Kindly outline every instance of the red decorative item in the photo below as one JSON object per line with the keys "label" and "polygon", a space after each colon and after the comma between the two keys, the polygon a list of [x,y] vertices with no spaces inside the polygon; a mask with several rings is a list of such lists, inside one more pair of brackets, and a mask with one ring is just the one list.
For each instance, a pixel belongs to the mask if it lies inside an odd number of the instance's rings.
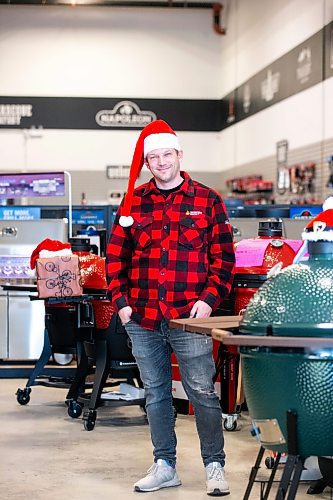
{"label": "red decorative item", "polygon": [[146,157],[148,153],[156,149],[165,148],[172,148],[179,151],[181,149],[178,137],[173,129],[164,120],[155,120],[147,125],[142,129],[136,144],[131,164],[127,190],[125,197],[120,209],[121,215],[119,219],[119,224],[124,227],[129,227],[134,223],[131,213],[135,183],[142,169]]}
{"label": "red decorative item", "polygon": [[74,252],[79,258],[79,262],[81,278],[81,283],[84,289],[85,288],[103,290],[107,289],[106,273],[105,258],[99,256],[88,252]]}
{"label": "red decorative item", "polygon": [[34,269],[36,265],[36,262],[39,257],[39,253],[41,250],[56,251],[62,250],[65,249],[70,249],[71,245],[68,243],[64,243],[60,241],[56,240],[52,240],[47,238],[42,241],[38,245],[33,251],[30,258],[30,265],[31,269]]}
{"label": "red decorative item", "polygon": [[93,307],[95,319],[95,329],[104,329],[108,328],[114,311],[112,304],[109,300],[92,300]]}
{"label": "red decorative item", "polygon": [[[79,259],[81,282],[84,289],[107,290],[106,271],[105,258],[99,256],[88,252],[75,252]],[[93,306],[95,321],[95,329],[104,329],[108,328],[114,311],[112,304],[109,300],[92,300],[91,302]]]}
{"label": "red decorative item", "polygon": [[292,264],[295,256],[297,252],[302,245],[302,240],[289,240],[282,237],[282,223],[279,221],[260,221],[259,226],[258,237],[241,241],[236,246],[236,272],[234,282],[234,293],[235,299],[234,310],[235,314],[240,314],[246,307],[250,300],[267,278],[267,274],[276,264],[281,263],[282,268]]}

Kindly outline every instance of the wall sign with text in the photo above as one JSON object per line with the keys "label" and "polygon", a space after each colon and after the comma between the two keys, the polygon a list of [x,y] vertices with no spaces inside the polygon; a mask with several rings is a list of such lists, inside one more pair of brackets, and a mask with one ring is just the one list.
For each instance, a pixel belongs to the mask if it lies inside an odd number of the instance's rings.
{"label": "wall sign with text", "polygon": [[35,97],[0,96],[0,128],[15,129],[68,129],[131,130],[140,129],[155,119],[161,118],[167,121],[177,131],[220,131],[318,83],[333,76],[333,21],[322,29],[290,51],[274,61],[221,99],[157,99],[127,98]]}

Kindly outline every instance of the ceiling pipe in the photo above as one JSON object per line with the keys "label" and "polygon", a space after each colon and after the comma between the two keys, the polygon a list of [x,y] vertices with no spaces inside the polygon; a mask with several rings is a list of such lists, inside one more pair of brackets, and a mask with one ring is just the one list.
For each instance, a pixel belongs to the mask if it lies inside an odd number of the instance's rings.
{"label": "ceiling pipe", "polygon": [[225,35],[226,33],[226,29],[221,27],[220,22],[221,13],[223,9],[223,5],[219,3],[215,3],[212,5],[213,9],[213,20],[214,18],[213,24],[213,28],[216,33],[221,35]]}
{"label": "ceiling pipe", "polygon": [[223,9],[223,5],[220,3],[192,2],[185,1],[181,2],[171,0],[161,1],[136,1],[124,0],[126,1],[112,0],[0,0],[0,4],[13,5],[32,5],[55,6],[61,6],[65,5],[74,6],[90,6],[113,7],[144,7],[167,8],[212,9],[213,11],[213,28],[216,33],[220,35],[226,35],[226,30],[221,25],[221,13]]}

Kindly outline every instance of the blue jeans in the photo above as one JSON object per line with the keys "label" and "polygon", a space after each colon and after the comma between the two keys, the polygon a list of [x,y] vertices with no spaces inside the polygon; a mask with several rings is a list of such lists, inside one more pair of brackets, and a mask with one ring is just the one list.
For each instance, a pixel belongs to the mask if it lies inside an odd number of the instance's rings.
{"label": "blue jeans", "polygon": [[212,379],[215,372],[215,366],[212,354],[212,339],[204,335],[186,332],[179,329],[169,329],[167,321],[163,320],[159,331],[147,331],[132,320],[124,326],[131,340],[133,353],[139,368],[141,378],[145,388],[146,408],[154,451],[154,460],[164,459],[172,465],[176,464],[176,444],[175,423],[172,400],[172,383],[171,352],[173,351],[177,357],[184,389],[194,409],[197,429],[200,441],[202,459],[205,466],[212,462],[219,462],[224,466],[225,458],[221,408]]}

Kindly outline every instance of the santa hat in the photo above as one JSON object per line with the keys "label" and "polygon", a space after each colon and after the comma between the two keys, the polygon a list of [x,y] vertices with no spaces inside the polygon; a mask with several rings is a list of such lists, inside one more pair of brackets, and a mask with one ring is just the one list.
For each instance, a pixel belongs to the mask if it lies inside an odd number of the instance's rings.
{"label": "santa hat", "polygon": [[307,225],[302,235],[304,242],[302,246],[297,253],[293,261],[295,263],[299,263],[308,252],[308,241],[333,241],[333,197],[329,197],[323,204],[323,211],[311,220]]}
{"label": "santa hat", "polygon": [[329,197],[323,204],[323,211],[310,221],[306,227],[302,235],[303,240],[312,241],[317,241],[321,240],[328,241],[333,241],[333,197]]}
{"label": "santa hat", "polygon": [[60,241],[56,240],[52,240],[47,238],[42,241],[38,245],[33,251],[30,258],[30,265],[31,269],[34,269],[36,265],[36,262],[39,257],[40,252],[44,250],[55,252],[66,249],[71,249],[71,245],[68,243],[63,243]]}
{"label": "santa hat", "polygon": [[131,165],[127,190],[121,210],[121,215],[119,220],[119,224],[124,227],[128,227],[132,225],[134,221],[131,215],[132,202],[135,183],[142,169],[147,154],[155,149],[168,148],[176,149],[178,151],[181,149],[178,137],[172,128],[163,120],[155,120],[146,126],[141,132],[136,144]]}

